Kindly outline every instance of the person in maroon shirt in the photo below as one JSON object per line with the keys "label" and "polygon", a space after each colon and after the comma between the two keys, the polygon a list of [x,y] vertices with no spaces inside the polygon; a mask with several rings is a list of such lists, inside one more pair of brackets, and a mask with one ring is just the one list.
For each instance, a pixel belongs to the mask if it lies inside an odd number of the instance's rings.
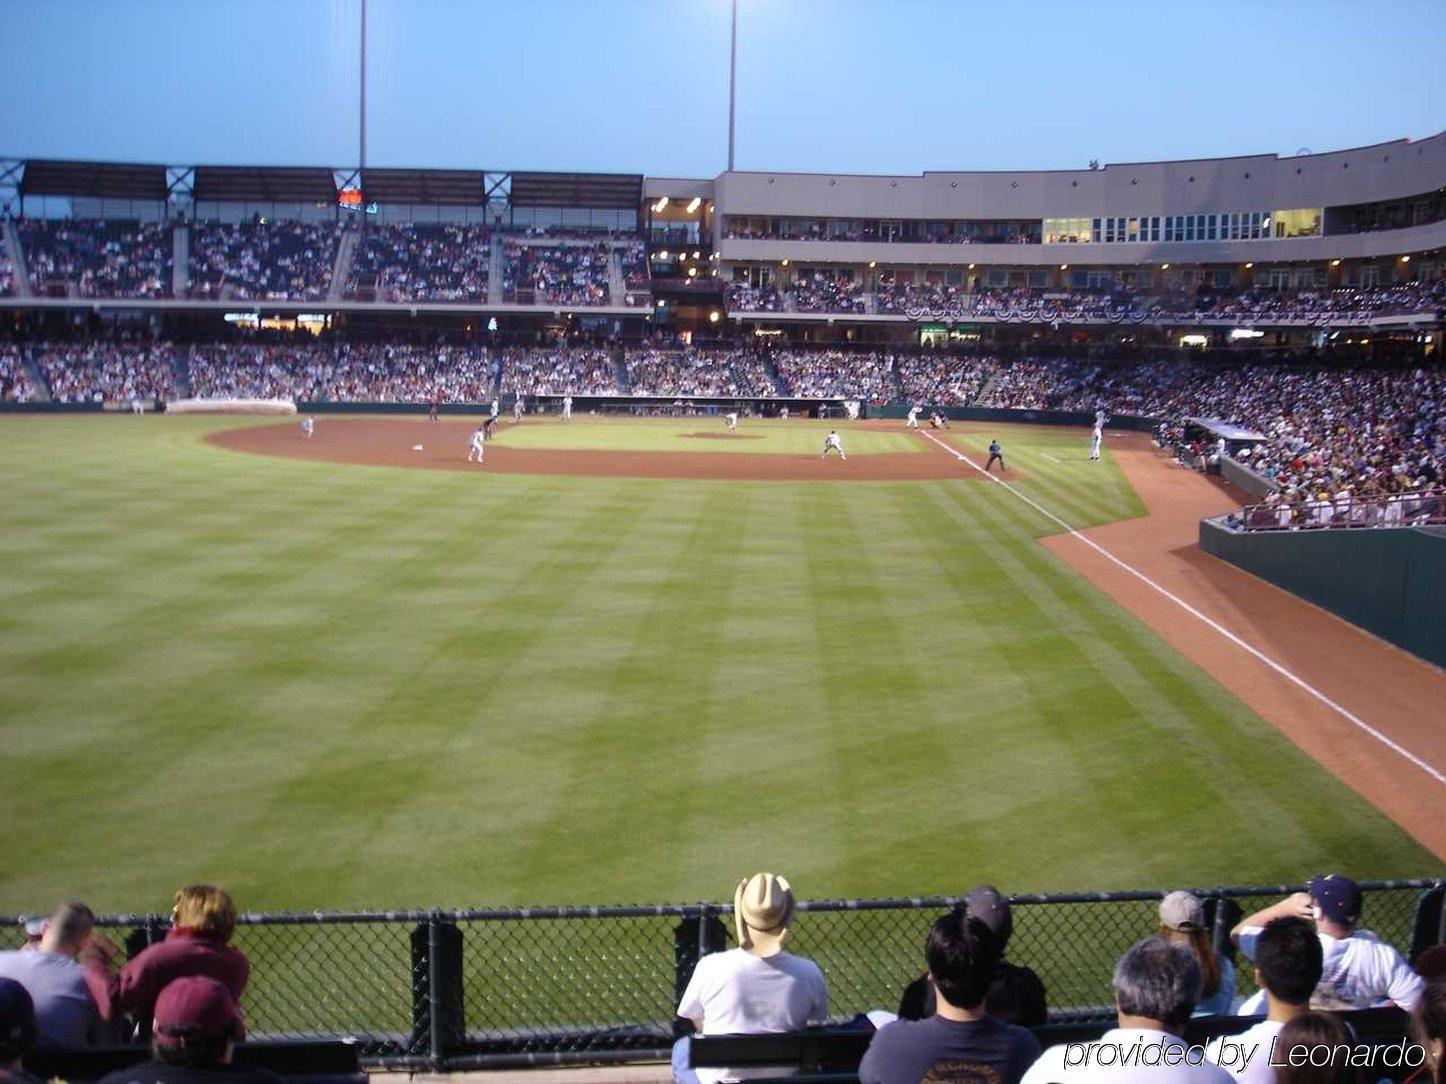
{"label": "person in maroon shirt", "polygon": [[109,1022],[127,1013],[136,1021],[143,1036],[149,1034],[156,1000],[167,984],[180,977],[203,976],[219,981],[239,1004],[248,983],[250,966],[245,954],[229,944],[238,915],[233,900],[223,889],[212,885],[190,885],[177,892],[172,914],[173,924],[162,941],[143,950],[115,974],[108,967],[116,949],[107,942],[94,953],[86,966],[86,982],[102,1019]]}

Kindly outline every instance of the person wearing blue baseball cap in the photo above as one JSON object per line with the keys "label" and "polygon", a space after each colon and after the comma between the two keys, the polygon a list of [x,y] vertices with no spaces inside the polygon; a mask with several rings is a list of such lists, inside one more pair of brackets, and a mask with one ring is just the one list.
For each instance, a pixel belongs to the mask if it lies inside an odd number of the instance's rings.
{"label": "person wearing blue baseball cap", "polygon": [[[1246,917],[1232,931],[1231,937],[1247,958],[1253,959],[1258,936],[1268,923],[1281,917],[1297,917],[1313,921],[1322,948],[1323,962],[1322,976],[1309,1003],[1312,1009],[1337,1010],[1363,1009],[1393,1003],[1412,1013],[1421,999],[1424,983],[1394,947],[1382,941],[1372,932],[1359,926],[1364,898],[1358,885],[1347,876],[1331,873],[1314,876],[1304,892],[1298,892],[1273,905]],[[1257,994],[1239,1006],[1239,1015],[1250,1015],[1257,1011]]]}

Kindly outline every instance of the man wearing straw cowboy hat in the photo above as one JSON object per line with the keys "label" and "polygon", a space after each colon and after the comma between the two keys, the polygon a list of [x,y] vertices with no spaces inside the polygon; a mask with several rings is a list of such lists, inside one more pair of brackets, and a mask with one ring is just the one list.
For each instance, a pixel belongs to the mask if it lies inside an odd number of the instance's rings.
{"label": "man wearing straw cowboy hat", "polygon": [[[789,1033],[826,1018],[827,996],[823,975],[815,963],[782,950],[794,914],[795,900],[787,879],[770,873],[758,873],[739,882],[734,895],[734,917],[739,947],[701,957],[679,1005],[677,1015],[692,1021],[698,1033],[706,1035]],[[674,1078],[684,1084],[713,1084],[725,1078],[734,1079],[747,1075],[744,1071],[719,1068],[689,1069],[689,1039],[683,1038],[675,1045],[673,1059]],[[753,1075],[776,1075],[776,1070],[764,1069]]]}

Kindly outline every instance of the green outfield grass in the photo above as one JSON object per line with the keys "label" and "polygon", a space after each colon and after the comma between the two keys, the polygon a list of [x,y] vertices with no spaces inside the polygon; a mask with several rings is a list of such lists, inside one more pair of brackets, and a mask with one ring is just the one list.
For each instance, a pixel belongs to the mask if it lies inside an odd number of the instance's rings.
{"label": "green outfield grass", "polygon": [[722,415],[715,417],[633,419],[576,416],[566,424],[555,419],[529,420],[518,426],[505,419],[497,426],[497,442],[506,446],[576,450],[619,450],[657,452],[742,452],[763,454],[818,455],[829,430],[836,427],[842,434],[848,454],[918,453],[929,450],[923,443],[903,430],[901,422],[896,432],[859,428],[843,420],[832,422],[795,419],[785,422],[774,419],[741,418],[737,434],[729,433]]}
{"label": "green outfield grass", "polygon": [[[1440,863],[1034,540],[1057,527],[998,486],[965,481],[848,485],[576,479],[339,466],[234,453],[202,442],[225,418],[0,418],[0,816],[0,911],[38,908],[77,894],[103,910],[164,908],[175,885],[202,877],[225,882],[247,909],[722,899],[744,871],[784,870],[804,897],[956,891],[984,879],[1016,891],[1292,880],[1325,867],[1364,877],[1434,872]],[[997,427],[1034,496],[1081,526],[1144,511],[1112,463],[1078,464],[1079,436]],[[991,433],[954,431],[971,450]],[[611,433],[591,421],[566,433]]]}

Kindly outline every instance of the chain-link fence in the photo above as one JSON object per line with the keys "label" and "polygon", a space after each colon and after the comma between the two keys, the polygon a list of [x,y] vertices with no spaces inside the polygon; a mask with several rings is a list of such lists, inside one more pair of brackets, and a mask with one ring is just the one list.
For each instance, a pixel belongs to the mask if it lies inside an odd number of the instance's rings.
{"label": "chain-link fence", "polygon": [[[271,1039],[342,1037],[356,1040],[369,1064],[436,1068],[662,1056],[671,1042],[673,1010],[700,954],[733,945],[731,905],[710,905],[242,916],[232,942],[252,961],[251,982],[244,1001],[250,1036]],[[1007,957],[1036,969],[1044,982],[1053,1016],[1066,1019],[1104,1018],[1110,1012],[1113,963],[1135,940],[1155,930],[1161,890],[1132,892],[1012,897],[1015,926]],[[933,918],[961,901],[951,897],[801,902],[791,931],[789,950],[817,961],[827,978],[831,1018],[840,1022],[868,1009],[896,1009],[903,989],[924,971],[923,942]],[[1442,939],[1441,903],[1446,880],[1366,882],[1363,923],[1404,953]],[[1223,948],[1233,922],[1299,886],[1197,889]],[[100,922],[132,955],[165,934],[163,921],[153,916],[113,916]],[[0,948],[16,947],[24,937],[17,919],[0,920]],[[1252,990],[1248,966],[1237,968],[1238,993]]]}

